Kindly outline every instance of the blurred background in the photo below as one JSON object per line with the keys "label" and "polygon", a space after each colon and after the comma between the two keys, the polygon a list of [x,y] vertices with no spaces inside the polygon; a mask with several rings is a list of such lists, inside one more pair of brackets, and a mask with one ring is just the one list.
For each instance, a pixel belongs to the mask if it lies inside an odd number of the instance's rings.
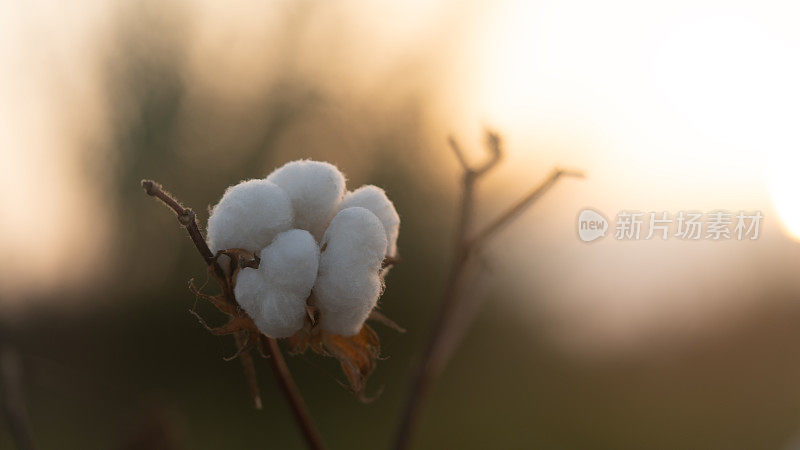
{"label": "blurred background", "polygon": [[[455,134],[475,162],[484,158],[483,133],[486,126],[501,132],[507,149],[503,164],[479,185],[477,223],[486,223],[558,165],[586,171],[586,180],[564,180],[497,238],[483,257],[469,294],[484,300],[479,318],[436,385],[416,439],[417,448],[696,449],[785,449],[800,441],[800,243],[799,123],[800,114],[800,11],[793,2],[473,1],[286,1],[78,0],[70,2],[0,0],[0,249],[6,261],[0,270],[0,341],[18,352],[33,437],[41,449],[137,449],[302,448],[302,443],[264,360],[257,361],[265,410],[253,411],[239,363],[221,360],[234,352],[232,339],[211,337],[186,311],[195,304],[206,317],[221,319],[187,292],[187,279],[207,280],[204,266],[172,214],[142,193],[140,179],[156,179],[199,213],[202,224],[227,185],[264,175],[290,159],[313,158],[338,164],[352,188],[368,182],[385,188],[401,214],[400,252],[404,261],[389,274],[382,310],[409,330],[405,335],[379,327],[385,357],[369,382],[368,392],[383,392],[375,402],[363,405],[339,384],[344,379],[334,360],[308,355],[287,358],[322,433],[331,448],[386,448],[394,429],[415,357],[421,349],[442,292],[455,216],[459,168],[445,141]],[[575,218],[587,206],[613,219],[618,211],[760,210],[765,218],[755,241],[618,241],[609,236],[588,246],[576,237]],[[0,425],[0,448],[14,448],[7,427]]]}

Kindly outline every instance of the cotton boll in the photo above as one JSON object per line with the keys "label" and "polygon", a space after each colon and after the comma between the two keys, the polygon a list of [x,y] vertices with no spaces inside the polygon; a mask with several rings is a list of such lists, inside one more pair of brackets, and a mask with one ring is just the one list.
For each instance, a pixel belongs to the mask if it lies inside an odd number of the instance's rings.
{"label": "cotton boll", "polygon": [[227,189],[221,200],[212,210],[208,223],[208,242],[212,252],[233,248],[241,248],[254,252],[258,252],[270,243],[278,233],[290,229],[293,221],[293,212],[289,198],[281,188],[271,182],[256,179],[242,182]]}
{"label": "cotton boll", "polygon": [[365,185],[356,190],[347,193],[340,204],[338,209],[342,210],[351,207],[362,207],[368,209],[380,219],[386,233],[387,241],[386,256],[396,256],[397,246],[397,241],[399,232],[400,218],[393,204],[386,195],[383,189],[372,185]]}
{"label": "cotton boll", "polygon": [[316,304],[319,308],[322,328],[325,332],[342,335],[354,335],[360,331],[361,326],[377,302],[382,286],[379,273],[387,245],[386,234],[379,218],[365,207],[352,207],[341,210],[333,219],[323,237],[319,266],[319,273],[314,289]]}
{"label": "cotton boll", "polygon": [[305,301],[307,297],[299,297],[292,293],[281,290],[275,290],[268,295],[268,300],[261,305],[261,314],[257,319],[253,319],[260,331],[268,336],[275,338],[283,338],[292,336],[303,327],[306,315],[306,305]]}
{"label": "cotton boll", "polygon": [[258,269],[244,268],[238,274],[234,291],[238,302],[251,318],[259,330],[266,335],[275,338],[289,337],[302,328],[305,318],[305,297],[302,298],[293,293],[271,287],[264,279]]}
{"label": "cotton boll", "polygon": [[288,163],[277,169],[268,176],[267,180],[279,186],[289,195],[294,211],[294,227],[310,231],[315,238],[320,239],[326,226],[335,212],[336,208],[344,193],[345,183],[344,176],[334,165],[324,162],[305,160],[301,160]]}
{"label": "cotton boll", "polygon": [[263,276],[257,269],[246,268],[239,271],[236,278],[234,293],[238,302],[252,318],[260,315],[261,303],[262,305],[261,297],[265,289],[266,282]]}
{"label": "cotton boll", "polygon": [[294,229],[279,234],[271,245],[265,248],[261,253],[261,260],[260,267],[264,268],[266,278],[272,287],[278,288],[302,297],[304,302],[310,294],[317,276],[319,260],[319,248],[316,242],[309,232],[304,230]]}
{"label": "cotton boll", "polygon": [[272,243],[261,251],[259,269],[245,268],[238,273],[234,291],[237,299],[262,333],[274,338],[289,337],[303,327],[306,313],[306,300],[310,294],[316,278],[319,258],[319,252],[316,242],[306,230],[291,230],[279,234]]}

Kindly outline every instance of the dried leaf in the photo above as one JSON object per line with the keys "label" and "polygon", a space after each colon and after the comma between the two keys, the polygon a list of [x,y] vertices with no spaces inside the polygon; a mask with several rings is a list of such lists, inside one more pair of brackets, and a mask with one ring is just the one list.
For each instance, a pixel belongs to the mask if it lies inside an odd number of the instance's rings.
{"label": "dried leaf", "polygon": [[289,352],[294,355],[299,354],[303,354],[310,347],[313,349],[320,347],[321,339],[319,331],[312,325],[311,320],[307,318],[304,323],[304,326],[297,332],[288,338]]}
{"label": "dried leaf", "polygon": [[[236,276],[241,269],[246,268],[258,268],[260,263],[260,258],[252,252],[244,249],[236,248],[231,249],[218,251],[216,258],[218,259],[220,255],[225,255],[229,257],[229,263],[228,270],[224,270],[225,274],[224,283],[232,290],[235,283]],[[220,281],[218,276],[216,276],[213,270],[211,270],[212,274]]]}
{"label": "dried leaf", "polygon": [[233,357],[225,359],[234,359],[253,348],[253,344],[249,342],[255,340],[242,338],[251,335],[256,336],[260,333],[251,318],[239,306],[230,287],[234,286],[236,276],[241,268],[250,266],[258,261],[254,254],[242,249],[232,249],[218,252],[217,257],[222,254],[229,256],[229,266],[224,271],[224,277],[219,276],[212,266],[209,266],[209,271],[218,282],[223,291],[220,295],[213,296],[202,293],[194,284],[193,280],[189,280],[189,288],[192,293],[204,300],[208,301],[220,311],[229,317],[229,321],[223,325],[216,327],[210,327],[196,311],[189,310],[207,330],[215,335],[222,335],[235,334],[237,338],[237,352]]}
{"label": "dried leaf", "polygon": [[369,400],[364,394],[366,380],[376,367],[376,361],[380,352],[380,345],[378,337],[372,328],[365,324],[359,333],[353,336],[345,336],[322,333],[322,339],[327,352],[338,359],[350,385],[350,389],[363,401]]}
{"label": "dried leaf", "polygon": [[227,323],[219,327],[211,328],[195,311],[189,310],[209,332],[216,335],[233,334],[236,339],[237,352],[232,356],[223,359],[229,361],[238,358],[242,364],[252,400],[256,409],[261,409],[262,405],[255,369],[250,351],[260,340],[255,338],[261,334],[252,320],[238,304],[235,298],[234,292],[235,280],[239,270],[245,267],[258,267],[259,259],[252,253],[242,249],[231,249],[218,252],[217,257],[222,254],[229,256],[229,265],[220,272],[213,264],[209,266],[209,273],[218,283],[223,292],[219,295],[211,296],[203,293],[194,285],[193,280],[189,281],[189,290],[200,298],[208,301],[221,312],[227,315],[230,319]]}
{"label": "dried leaf", "polygon": [[318,326],[319,322],[319,310],[314,306],[306,306],[307,314],[305,319],[303,328],[292,336],[288,338],[289,350],[291,354],[303,354],[309,347],[315,352],[324,356],[329,356],[323,347],[321,331]]}
{"label": "dried leaf", "polygon": [[[319,311],[313,304],[313,298],[308,298],[308,312],[303,328],[287,339],[291,354],[301,354],[310,349],[323,356],[332,356],[338,359],[349,384],[349,389],[363,401],[372,400],[364,395],[366,381],[376,367],[380,352],[379,338],[373,329],[364,324],[359,333],[353,336],[343,336],[324,333],[319,326]],[[229,257],[229,265],[222,270],[222,274],[210,267],[211,274],[218,282],[223,291],[221,295],[211,296],[201,293],[190,280],[189,288],[197,296],[212,303],[218,309],[230,317],[229,322],[217,328],[209,327],[196,313],[192,312],[212,334],[234,334],[237,338],[237,352],[231,359],[238,356],[243,362],[253,398],[257,405],[260,400],[255,382],[252,361],[249,357],[249,351],[257,340],[252,339],[260,334],[252,320],[239,306],[233,292],[237,274],[243,268],[250,267],[257,268],[260,263],[259,258],[251,252],[241,249],[231,249],[218,252],[217,257],[223,254]],[[369,318],[401,332],[406,331],[383,314],[373,311]],[[261,348],[262,355],[267,353]]]}

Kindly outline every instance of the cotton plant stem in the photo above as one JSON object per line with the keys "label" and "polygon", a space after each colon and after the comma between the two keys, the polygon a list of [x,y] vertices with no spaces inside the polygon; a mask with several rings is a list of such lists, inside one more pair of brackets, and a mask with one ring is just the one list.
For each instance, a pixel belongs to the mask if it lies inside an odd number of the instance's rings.
{"label": "cotton plant stem", "polygon": [[[487,133],[487,145],[490,155],[490,159],[477,169],[470,167],[458,143],[452,137],[449,143],[463,169],[461,197],[456,228],[454,248],[439,309],[432,326],[432,331],[413,376],[393,445],[394,450],[404,450],[410,446],[423,407],[433,383],[444,368],[450,356],[471,324],[479,305],[465,305],[461,290],[465,281],[468,266],[473,255],[492,237],[534,203],[563,176],[583,176],[579,172],[556,169],[540,184],[471,238],[467,238],[472,220],[475,186],[477,181],[495,167],[502,157],[500,139],[496,134]],[[465,306],[469,306],[468,311],[461,311]]]}
{"label": "cotton plant stem", "polygon": [[[281,350],[274,339],[260,335],[265,349],[269,349],[269,359],[272,370],[297,423],[309,448],[314,449],[324,449],[323,443],[291,374],[283,358]],[[161,185],[151,180],[143,180],[141,184],[147,194],[160,200],[175,212],[181,225],[187,230],[195,246],[207,264],[224,280],[224,273],[219,265],[201,233],[196,221],[195,213],[190,209],[185,207],[171,194],[163,189]],[[251,356],[248,350],[240,355],[251,393],[256,393],[253,397],[257,408],[261,406],[257,386],[254,387],[255,373]],[[243,344],[243,337],[235,334],[238,351]],[[232,290],[232,286],[222,286],[227,294]]]}
{"label": "cotton plant stem", "polygon": [[[262,408],[262,401],[256,376],[254,362],[251,354],[249,350],[239,352],[238,358],[241,362],[244,373],[245,372],[249,390],[254,403],[254,407],[260,411]],[[245,331],[239,331],[234,334],[238,351],[246,344],[247,336]]]}
{"label": "cotton plant stem", "polygon": [[151,180],[142,180],[141,184],[147,194],[161,201],[167,206],[174,211],[177,216],[179,223],[186,229],[196,248],[206,263],[222,278],[224,278],[224,272],[217,262],[215,256],[208,246],[197,224],[195,212],[191,208],[186,208],[170,193],[164,190],[160,184]]}
{"label": "cotton plant stem", "polygon": [[313,449],[324,449],[325,446],[306,407],[305,403],[292,377],[278,344],[276,340],[261,334],[262,347],[269,352],[268,359],[275,375],[282,392],[287,401],[292,407],[292,411],[296,422],[301,429],[308,448]]}

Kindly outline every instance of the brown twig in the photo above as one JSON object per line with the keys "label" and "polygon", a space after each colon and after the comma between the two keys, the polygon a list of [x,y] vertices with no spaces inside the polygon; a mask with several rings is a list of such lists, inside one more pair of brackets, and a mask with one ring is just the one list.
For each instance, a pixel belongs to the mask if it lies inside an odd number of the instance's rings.
{"label": "brown twig", "polygon": [[179,223],[186,229],[196,248],[205,261],[207,265],[211,266],[216,273],[222,276],[223,272],[216,260],[215,256],[206,243],[200,231],[196,221],[196,214],[192,209],[184,207],[172,194],[167,191],[158,183],[151,180],[142,180],[141,184],[147,194],[159,200],[174,211],[177,216]]}
{"label": "brown twig", "polygon": [[256,376],[254,362],[251,353],[245,346],[248,338],[244,331],[239,331],[234,334],[237,347],[237,352],[236,356],[241,362],[253,401],[255,409],[262,410],[262,402]]}
{"label": "brown twig", "polygon": [[468,235],[473,215],[475,186],[478,180],[496,166],[502,158],[502,149],[500,137],[495,133],[487,132],[487,148],[489,152],[489,159],[481,165],[475,168],[470,166],[457,142],[451,136],[449,143],[457,159],[463,168],[462,187],[453,253],[439,311],[433,323],[431,334],[422,355],[421,360],[414,373],[393,445],[394,450],[403,450],[409,447],[424,402],[434,381],[441,372],[464,331],[468,328],[473,316],[472,314],[454,314],[462,308],[461,289],[468,265],[474,253],[501,229],[534,203],[562,176],[584,176],[579,172],[556,169],[542,183],[500,215],[481,231],[470,239]]}
{"label": "brown twig", "polygon": [[[263,335],[259,335],[269,350],[270,364],[280,387],[292,411],[298,425],[309,448],[321,450],[324,446],[311,417],[275,340]],[[160,200],[175,212],[181,225],[186,229],[198,251],[208,265],[219,275],[218,279],[225,280],[224,272],[217,262],[215,256],[208,246],[197,224],[194,211],[185,207],[171,194],[163,189],[161,185],[151,180],[142,180],[141,184],[147,194]],[[255,382],[255,373],[252,359],[248,350],[238,355],[242,363],[255,404],[256,408],[260,408],[261,404],[258,388]],[[244,345],[243,336],[236,334],[237,351]],[[222,286],[224,292],[233,300],[232,286]]]}
{"label": "brown twig", "polygon": [[477,233],[468,244],[472,249],[485,242],[497,232],[512,221],[545,194],[558,180],[561,176],[568,176],[580,178],[584,177],[583,172],[555,168],[545,180],[503,213],[481,231]]}
{"label": "brown twig", "polygon": [[262,334],[260,337],[262,341],[262,347],[269,352],[268,359],[286,400],[292,405],[297,405],[291,409],[299,426],[300,426],[307,444],[310,449],[322,449],[325,447],[311,417],[310,416],[300,392],[293,379],[276,340]]}
{"label": "brown twig", "polygon": [[18,353],[10,346],[4,343],[0,349],[0,408],[8,424],[11,436],[19,450],[31,450],[35,448],[28,420],[28,416],[21,385],[21,366]]}

